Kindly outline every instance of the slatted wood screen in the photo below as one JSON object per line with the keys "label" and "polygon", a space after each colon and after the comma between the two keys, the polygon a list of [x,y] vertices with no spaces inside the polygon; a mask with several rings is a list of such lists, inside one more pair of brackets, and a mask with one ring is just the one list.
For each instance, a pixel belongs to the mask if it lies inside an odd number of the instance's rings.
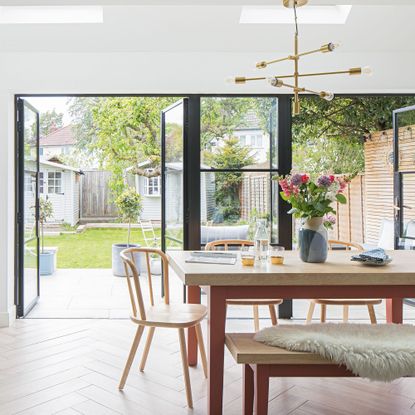
{"label": "slatted wood screen", "polygon": [[114,204],[111,202],[109,185],[108,184],[112,173],[105,171],[92,170],[83,172],[86,173],[82,176],[81,193],[81,219],[113,218],[117,217],[117,210]]}
{"label": "slatted wood screen", "polygon": [[[366,207],[366,242],[370,244],[376,244],[379,238],[383,219],[393,220],[394,213],[393,204],[393,130],[373,133],[370,138],[365,144],[365,190],[364,199]],[[415,125],[410,127],[404,127],[399,129],[400,145],[399,159],[400,161],[401,171],[415,171]],[[405,196],[404,205],[411,207],[404,210],[405,221],[411,220],[415,220],[415,175],[406,175],[404,178],[404,194]]]}
{"label": "slatted wood screen", "polygon": [[253,174],[245,173],[242,181],[240,194],[241,214],[241,219],[245,220],[249,220],[251,212],[254,210],[259,214],[268,214],[270,210],[270,179],[269,174],[259,174],[257,173]]}

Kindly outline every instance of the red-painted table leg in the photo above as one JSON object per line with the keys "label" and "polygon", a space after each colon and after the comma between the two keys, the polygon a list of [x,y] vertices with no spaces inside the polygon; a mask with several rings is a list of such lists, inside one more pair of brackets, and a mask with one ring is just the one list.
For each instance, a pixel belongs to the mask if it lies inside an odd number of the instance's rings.
{"label": "red-painted table leg", "polygon": [[215,287],[208,288],[209,327],[208,332],[208,415],[218,415],[222,414],[223,398],[224,356],[225,329],[226,321],[226,293],[227,287]]}
{"label": "red-painted table leg", "polygon": [[[198,358],[198,350],[196,334],[194,327],[188,328],[188,346],[187,344],[188,352],[188,362],[190,366],[196,366]],[[194,304],[201,304],[201,292],[199,286],[187,286],[187,303]]]}
{"label": "red-painted table leg", "polygon": [[256,365],[255,370],[254,378],[255,392],[255,405],[256,415],[267,415],[268,413],[269,384],[269,366],[265,365]]}
{"label": "red-painted table leg", "polygon": [[243,412],[244,415],[253,415],[254,393],[254,373],[252,369],[249,364],[245,364],[243,367]]}
{"label": "red-painted table leg", "polygon": [[390,323],[402,323],[403,321],[403,299],[401,298],[393,298],[391,299],[386,299],[386,314],[387,322]]}

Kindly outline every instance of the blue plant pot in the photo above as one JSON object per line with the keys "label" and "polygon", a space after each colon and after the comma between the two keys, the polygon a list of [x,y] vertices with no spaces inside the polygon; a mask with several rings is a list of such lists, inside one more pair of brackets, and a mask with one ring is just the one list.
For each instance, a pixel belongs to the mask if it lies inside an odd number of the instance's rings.
{"label": "blue plant pot", "polygon": [[[120,254],[124,249],[131,248],[139,248],[141,245],[133,244],[112,244],[112,271],[114,276],[122,277],[126,276],[123,262],[121,258]],[[138,271],[140,271],[142,253],[134,253],[134,261]]]}
{"label": "blue plant pot", "polygon": [[326,228],[324,227],[322,218],[311,218],[303,223],[299,231],[298,241],[300,257],[303,262],[314,263],[322,263],[326,261],[328,253],[328,234]]}
{"label": "blue plant pot", "polygon": [[39,265],[40,275],[52,275],[55,271],[55,251],[45,251],[45,252],[39,254]]}

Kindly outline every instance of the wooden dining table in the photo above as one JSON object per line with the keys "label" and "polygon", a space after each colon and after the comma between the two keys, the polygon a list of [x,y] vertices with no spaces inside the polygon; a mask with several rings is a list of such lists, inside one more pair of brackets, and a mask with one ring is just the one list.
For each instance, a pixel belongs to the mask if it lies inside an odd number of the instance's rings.
{"label": "wooden dining table", "polygon": [[[284,265],[272,265],[268,262],[257,264],[253,267],[242,266],[239,256],[235,265],[227,265],[192,263],[185,261],[190,257],[191,251],[174,251],[168,252],[171,267],[187,287],[187,303],[201,303],[201,286],[207,295],[208,313],[208,415],[218,415],[222,413],[223,407],[224,348],[225,340],[226,304],[227,299],[251,299],[272,298],[299,299],[322,298],[386,298],[386,315],[388,323],[402,323],[403,315],[403,298],[415,297],[415,251],[389,251],[393,261],[385,266],[371,266],[351,261],[351,251],[330,251],[326,263],[304,263],[299,259],[298,252],[292,251],[285,252]],[[190,365],[197,365],[197,349],[196,334],[189,328],[188,341],[188,357]]]}

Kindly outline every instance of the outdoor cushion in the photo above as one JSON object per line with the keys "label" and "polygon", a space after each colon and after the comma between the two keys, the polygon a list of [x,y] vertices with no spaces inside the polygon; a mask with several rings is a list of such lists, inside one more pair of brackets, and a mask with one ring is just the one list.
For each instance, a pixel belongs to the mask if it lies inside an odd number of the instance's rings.
{"label": "outdoor cushion", "polygon": [[201,226],[201,244],[203,245],[209,242],[217,240],[242,239],[244,240],[247,239],[249,225],[239,225],[235,226]]}

